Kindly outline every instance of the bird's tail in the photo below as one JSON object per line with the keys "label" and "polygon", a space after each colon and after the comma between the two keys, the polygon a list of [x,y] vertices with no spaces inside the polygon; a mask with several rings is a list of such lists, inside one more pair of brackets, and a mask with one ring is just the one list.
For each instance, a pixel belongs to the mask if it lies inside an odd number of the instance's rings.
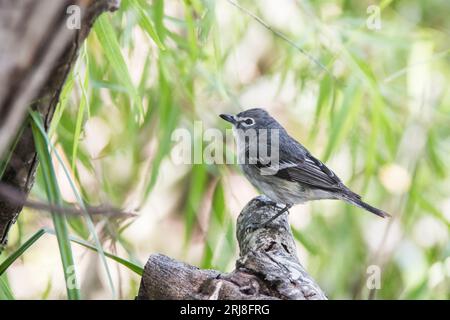
{"label": "bird's tail", "polygon": [[342,199],[349,203],[364,209],[379,216],[383,218],[387,217],[391,217],[391,215],[384,211],[370,205],[361,200],[360,196],[352,192],[350,193],[352,194],[345,194]]}

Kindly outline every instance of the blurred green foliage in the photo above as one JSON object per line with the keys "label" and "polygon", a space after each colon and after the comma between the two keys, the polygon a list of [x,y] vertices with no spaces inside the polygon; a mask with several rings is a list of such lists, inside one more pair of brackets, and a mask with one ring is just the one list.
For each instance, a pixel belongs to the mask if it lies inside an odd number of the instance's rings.
{"label": "blurred green foliage", "polygon": [[[381,29],[374,30],[367,26],[369,1],[239,1],[240,5],[262,19],[272,30],[265,27],[252,16],[227,1],[199,0],[123,0],[119,11],[101,16],[96,23],[64,88],[49,135],[70,170],[72,182],[77,186],[84,202],[90,205],[108,203],[117,207],[139,209],[151,200],[161,181],[168,180],[165,164],[170,167],[173,130],[183,127],[193,132],[193,122],[200,119],[205,127],[227,128],[216,115],[222,112],[235,112],[264,103],[286,127],[316,155],[344,174],[345,182],[372,203],[393,214],[393,219],[380,221],[358,209],[336,202],[312,203],[306,221],[293,227],[304,264],[330,298],[450,299],[450,204],[448,155],[450,151],[450,90],[449,22],[450,1],[379,1]],[[179,257],[204,268],[231,269],[237,253],[234,233],[236,212],[229,212],[230,188],[239,188],[226,182],[238,167],[202,164],[184,165],[162,202],[171,208],[170,223],[183,225],[184,237],[167,234],[161,245],[147,246],[145,253],[170,246],[179,248]],[[104,217],[95,221],[102,246],[123,249],[132,268],[139,269],[142,244],[130,242],[124,232],[135,222]],[[70,232],[87,241],[95,240],[85,220],[70,217]],[[370,264],[382,269],[380,289],[371,293],[366,284]],[[20,232],[8,250],[12,252],[37,230],[32,221],[24,222],[27,233]],[[0,298],[13,298],[5,273],[0,276]],[[47,182],[38,178],[33,195],[43,200]],[[197,260],[191,259],[192,248],[198,245],[202,248]],[[132,284],[129,292],[121,292],[121,296],[129,298],[135,295]],[[319,67],[310,57],[320,62],[328,71]],[[99,140],[90,147],[86,139]],[[277,32],[291,41],[285,41]]]}

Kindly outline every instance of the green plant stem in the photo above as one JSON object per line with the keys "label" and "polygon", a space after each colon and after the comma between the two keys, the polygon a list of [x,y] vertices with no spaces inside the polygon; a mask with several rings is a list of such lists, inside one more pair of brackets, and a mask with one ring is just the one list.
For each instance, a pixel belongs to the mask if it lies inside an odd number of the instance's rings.
{"label": "green plant stem", "polygon": [[[67,222],[65,216],[59,215],[58,213],[52,212],[52,218],[58,243],[63,269],[66,285],[67,296],[69,300],[79,300],[81,296],[77,281],[75,269],[75,265],[68,233]],[[41,174],[43,175],[48,201],[52,204],[60,206],[62,205],[62,200],[51,158],[48,145],[39,129],[37,124],[42,124],[42,120],[38,113],[31,112],[31,124],[36,148],[41,166]]]}

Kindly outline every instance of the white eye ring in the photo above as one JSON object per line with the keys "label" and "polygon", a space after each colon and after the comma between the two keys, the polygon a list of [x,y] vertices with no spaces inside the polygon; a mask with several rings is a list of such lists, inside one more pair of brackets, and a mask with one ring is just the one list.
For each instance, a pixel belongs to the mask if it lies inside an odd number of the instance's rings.
{"label": "white eye ring", "polygon": [[255,122],[253,118],[247,117],[249,118],[242,118],[244,119],[240,120],[240,124],[241,122],[243,126],[247,127],[251,126],[255,124]]}

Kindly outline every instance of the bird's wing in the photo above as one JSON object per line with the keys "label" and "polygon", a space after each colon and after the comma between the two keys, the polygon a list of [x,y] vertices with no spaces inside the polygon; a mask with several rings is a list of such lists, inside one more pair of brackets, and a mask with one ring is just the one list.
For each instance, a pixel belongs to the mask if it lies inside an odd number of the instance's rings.
{"label": "bird's wing", "polygon": [[313,188],[318,188],[328,190],[334,190],[338,189],[341,190],[344,186],[338,176],[319,160],[312,156],[308,152],[305,156],[304,161],[300,162],[280,162],[280,166],[278,171],[275,175],[276,177],[295,182],[305,184]]}
{"label": "bird's wing", "polygon": [[[273,172],[274,176],[282,179],[307,185],[312,188],[314,188],[331,191],[339,191],[350,195],[354,197],[360,198],[360,196],[353,192],[345,186],[336,174],[318,159],[311,155],[309,151],[299,143],[287,135],[287,141],[281,141],[279,145],[284,146],[279,149],[279,157],[277,170]],[[267,158],[264,162],[259,157],[259,152],[255,159],[249,154],[247,148],[246,153],[247,160],[250,160],[250,164],[261,170],[274,165],[272,164],[267,164]]]}
{"label": "bird's wing", "polygon": [[[304,154],[296,153],[297,157],[293,157],[291,152],[290,156],[285,156],[281,155],[278,170],[274,174],[274,176],[282,179],[307,185],[312,188],[332,191],[351,192],[342,182],[336,174],[319,160],[311,155],[307,150],[303,148]],[[259,169],[266,167],[259,162],[255,164]]]}

